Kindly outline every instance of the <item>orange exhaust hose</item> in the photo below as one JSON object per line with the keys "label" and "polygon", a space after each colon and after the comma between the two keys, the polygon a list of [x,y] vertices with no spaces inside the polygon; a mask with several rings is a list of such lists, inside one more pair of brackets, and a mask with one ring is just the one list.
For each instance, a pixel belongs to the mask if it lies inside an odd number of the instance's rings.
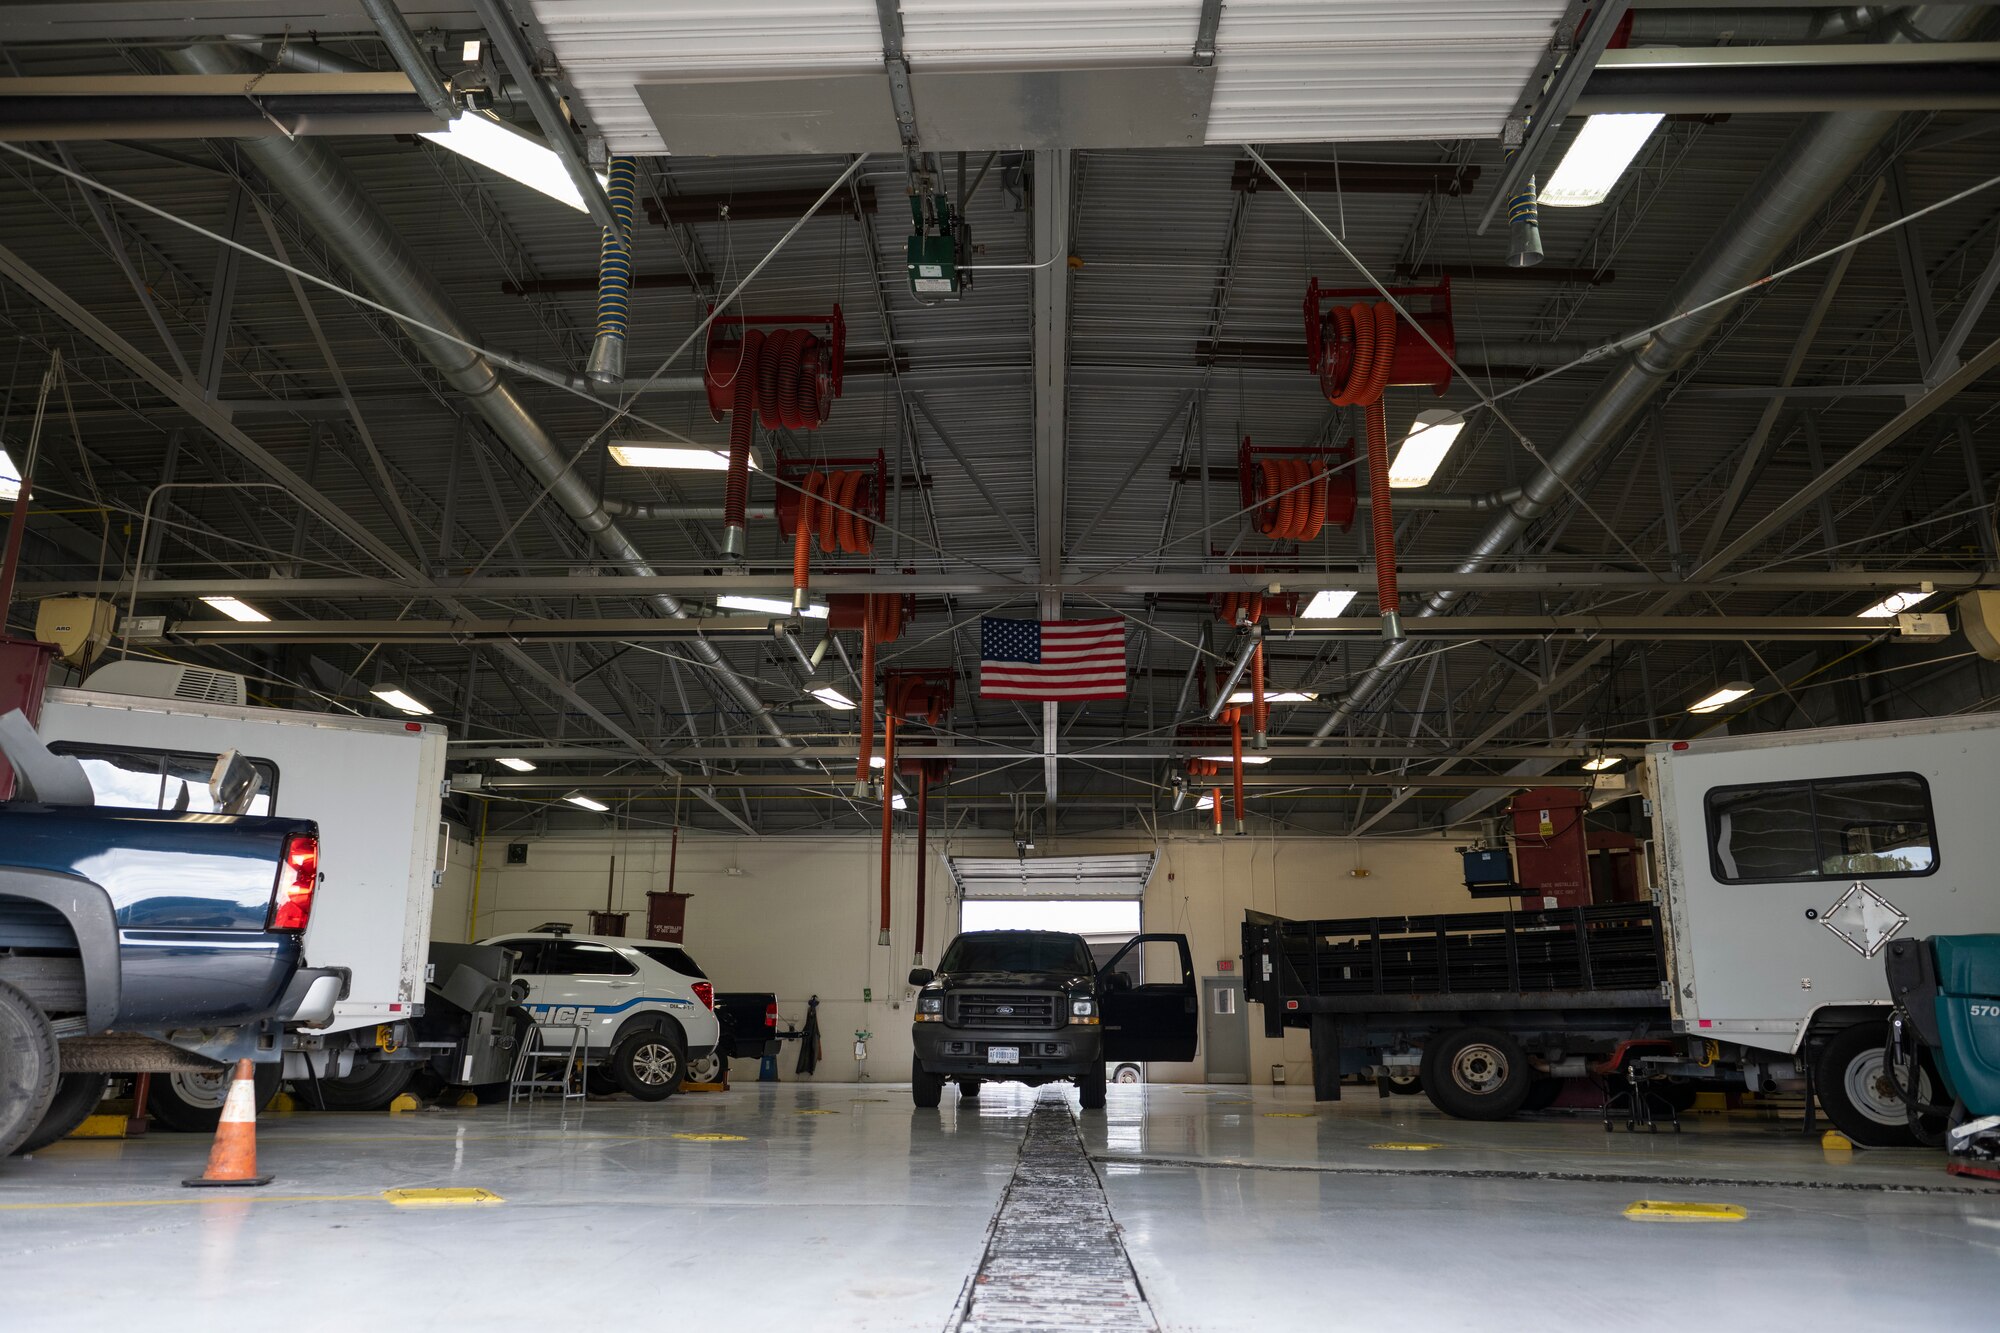
{"label": "orange exhaust hose", "polygon": [[794,537],[793,568],[794,590],[793,604],[795,609],[802,609],[808,605],[809,570],[813,512],[819,501],[820,492],[825,480],[824,475],[816,471],[807,475],[802,485]]}
{"label": "orange exhaust hose", "polygon": [[1366,421],[1367,449],[1371,491],[1370,516],[1378,589],[1378,607],[1385,619],[1400,614],[1394,542],[1394,517],[1390,502],[1388,445],[1382,401],[1397,338],[1397,314],[1387,303],[1358,303],[1331,311],[1338,335],[1353,337],[1356,355],[1345,382],[1327,396],[1334,405],[1363,407]]}
{"label": "orange exhaust hose", "polygon": [[735,532],[735,549],[741,551],[747,498],[749,455],[753,430],[760,355],[765,340],[760,330],[751,329],[744,336],[735,369],[731,411],[730,448],[725,487],[724,528]]}
{"label": "orange exhaust hose", "polygon": [[1252,714],[1254,735],[1260,749],[1263,745],[1268,727],[1268,704],[1266,700],[1264,646],[1261,637],[1253,648],[1252,661]]}
{"label": "orange exhaust hose", "polygon": [[856,784],[868,781],[874,736],[873,702],[875,665],[874,595],[863,594],[862,665],[858,706],[860,730],[860,740],[857,758]]}
{"label": "orange exhaust hose", "polygon": [[1222,794],[1219,786],[1211,789],[1210,795],[1213,821],[1213,830],[1215,835],[1220,836],[1222,832]]}
{"label": "orange exhaust hose", "polygon": [[882,813],[879,930],[878,942],[883,945],[889,944],[891,923],[891,854],[895,764],[893,755],[896,718],[894,709],[887,709],[884,721],[884,777],[882,783]]}

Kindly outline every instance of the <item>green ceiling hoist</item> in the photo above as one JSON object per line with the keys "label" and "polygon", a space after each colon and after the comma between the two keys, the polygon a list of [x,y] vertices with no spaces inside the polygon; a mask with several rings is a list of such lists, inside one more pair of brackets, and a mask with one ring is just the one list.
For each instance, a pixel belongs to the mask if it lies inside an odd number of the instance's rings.
{"label": "green ceiling hoist", "polygon": [[1916,1127],[1922,1117],[1947,1108],[1925,1106],[1914,1094],[1921,1082],[1913,1073],[1925,1059],[1942,1081],[1950,1101],[1944,1139],[1948,1173],[2000,1181],[2000,933],[1933,937],[1892,942],[1886,954],[1886,972],[1895,1004],[1884,1064]]}
{"label": "green ceiling hoist", "polygon": [[907,267],[910,289],[918,302],[929,304],[961,298],[969,285],[969,275],[959,266],[969,250],[969,228],[944,191],[925,189],[910,193],[914,226],[908,240]]}

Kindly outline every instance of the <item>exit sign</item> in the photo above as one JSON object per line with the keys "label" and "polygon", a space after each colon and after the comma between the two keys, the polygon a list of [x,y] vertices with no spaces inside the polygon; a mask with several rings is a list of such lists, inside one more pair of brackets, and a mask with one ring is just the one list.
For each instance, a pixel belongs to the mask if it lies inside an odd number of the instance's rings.
{"label": "exit sign", "polygon": [[1226,973],[1234,971],[1236,959],[1225,958],[1217,960],[1217,965],[1218,971]]}

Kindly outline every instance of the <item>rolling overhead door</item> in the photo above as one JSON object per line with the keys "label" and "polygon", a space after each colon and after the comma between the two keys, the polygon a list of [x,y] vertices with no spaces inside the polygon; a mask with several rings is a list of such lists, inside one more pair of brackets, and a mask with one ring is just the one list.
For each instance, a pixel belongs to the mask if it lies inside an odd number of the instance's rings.
{"label": "rolling overhead door", "polygon": [[1104,898],[1138,899],[1142,896],[1156,863],[1156,853],[1031,858],[956,856],[947,858],[956,888],[963,899],[1011,899],[1034,898],[1069,899]]}

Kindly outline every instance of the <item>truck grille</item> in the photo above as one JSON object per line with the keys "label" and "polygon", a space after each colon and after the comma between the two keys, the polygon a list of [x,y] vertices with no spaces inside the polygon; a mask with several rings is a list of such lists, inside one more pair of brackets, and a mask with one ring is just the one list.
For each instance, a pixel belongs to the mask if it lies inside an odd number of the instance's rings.
{"label": "truck grille", "polygon": [[952,996],[953,1007],[952,1026],[969,1029],[1052,1030],[1057,1027],[1057,996],[1047,993],[983,993],[969,992]]}

